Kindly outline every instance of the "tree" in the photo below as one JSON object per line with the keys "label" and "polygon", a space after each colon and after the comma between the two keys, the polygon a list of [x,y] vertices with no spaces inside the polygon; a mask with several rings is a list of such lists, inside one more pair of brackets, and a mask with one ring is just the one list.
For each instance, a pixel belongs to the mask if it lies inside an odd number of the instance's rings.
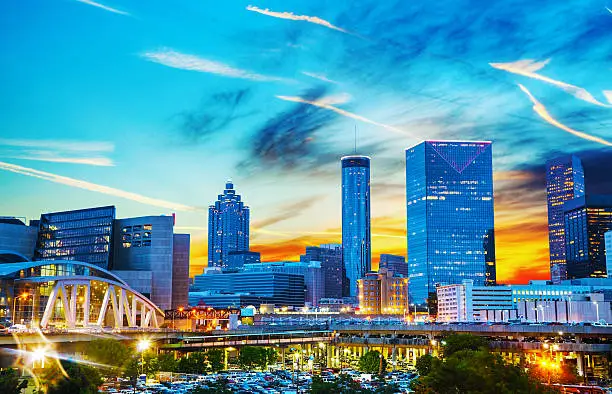
{"label": "tree", "polygon": [[345,374],[341,374],[333,382],[324,382],[320,376],[313,376],[310,388],[310,394],[367,394],[372,392],[370,390],[362,389],[360,384],[352,379],[351,377]]}
{"label": "tree", "polygon": [[411,383],[411,388],[417,393],[471,393],[494,394],[527,393],[547,393],[551,391],[528,375],[520,367],[506,363],[499,355],[492,354],[487,350],[460,350],[442,360],[436,359],[431,363],[431,369],[426,375],[422,375]]}
{"label": "tree", "polygon": [[206,372],[206,354],[202,352],[195,352],[191,353],[187,356],[180,358],[177,364],[176,371],[179,372],[191,374],[202,374]]}
{"label": "tree", "polygon": [[360,357],[358,366],[360,371],[367,373],[379,374],[383,373],[386,369],[386,361],[380,352],[376,351],[369,351]]}
{"label": "tree", "polygon": [[20,380],[17,370],[12,368],[0,371],[0,393],[11,394],[21,394],[22,390],[26,388],[28,384],[27,380]]}
{"label": "tree", "polygon": [[211,349],[206,352],[206,357],[209,364],[213,372],[218,372],[224,368],[224,357],[225,357],[223,349]]}
{"label": "tree", "polygon": [[160,353],[157,357],[157,365],[159,371],[168,372],[176,372],[177,362],[172,353]]}
{"label": "tree", "polygon": [[263,363],[263,368],[265,368],[265,356],[262,351],[264,349],[260,348],[251,346],[246,346],[241,348],[238,358],[238,362],[241,368],[242,369],[249,370],[256,366],[262,367],[261,366]]}
{"label": "tree", "polygon": [[103,382],[101,377],[97,370],[80,364],[63,361],[61,363],[68,376],[61,379],[55,384],[49,387],[47,393],[50,394],[98,394],[98,388]]}
{"label": "tree", "polygon": [[135,355],[134,350],[124,343],[114,339],[97,339],[90,342],[85,350],[85,352],[92,361],[109,366],[109,368],[103,372],[109,375],[116,376],[119,372],[127,367],[132,361]]}
{"label": "tree", "polygon": [[276,349],[272,348],[264,348],[263,351],[265,360],[265,364],[264,368],[266,368],[268,365],[276,363],[278,359],[278,353]]}
{"label": "tree", "polygon": [[438,359],[434,357],[430,354],[426,354],[424,355],[419,357],[416,361],[415,367],[417,371],[420,376],[424,376],[428,375],[432,368],[435,361],[438,361]]}
{"label": "tree", "polygon": [[481,337],[476,336],[468,334],[452,334],[444,338],[443,351],[444,357],[448,357],[459,351],[466,350],[471,350],[475,351],[479,350],[488,349],[488,344],[486,340]]}

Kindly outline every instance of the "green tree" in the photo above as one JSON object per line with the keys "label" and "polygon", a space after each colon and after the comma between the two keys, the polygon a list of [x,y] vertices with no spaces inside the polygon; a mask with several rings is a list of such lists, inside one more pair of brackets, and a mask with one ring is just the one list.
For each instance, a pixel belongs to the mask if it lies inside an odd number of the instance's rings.
{"label": "green tree", "polygon": [[160,353],[157,357],[157,365],[159,371],[168,372],[176,372],[177,365],[177,361],[172,353]]}
{"label": "green tree", "polygon": [[533,394],[550,392],[546,387],[541,385],[537,380],[530,378],[520,367],[508,364],[498,355],[493,354],[486,350],[460,350],[445,358],[431,363],[431,368],[428,374],[422,375],[411,383],[412,389],[417,393],[470,393],[493,394],[529,393]]}
{"label": "green tree", "polygon": [[263,355],[265,359],[265,364],[264,368],[266,368],[268,365],[276,363],[278,360],[278,352],[276,349],[272,348],[264,348],[263,351]]}
{"label": "green tree", "polygon": [[352,379],[351,377],[345,374],[341,374],[333,382],[324,382],[320,376],[313,376],[310,389],[310,393],[315,394],[368,394],[373,392],[369,390],[362,389],[360,384]]}
{"label": "green tree", "polygon": [[202,352],[195,352],[187,355],[179,359],[177,363],[176,371],[178,372],[192,374],[202,374],[206,372],[206,354]]}
{"label": "green tree", "polygon": [[434,362],[438,361],[438,359],[434,357],[430,354],[426,354],[424,355],[419,357],[416,361],[415,367],[417,371],[420,376],[424,376],[428,375],[432,368]]}
{"label": "green tree", "polygon": [[360,371],[367,373],[377,374],[382,373],[386,370],[386,366],[387,362],[380,352],[375,350],[376,351],[369,351],[360,357],[358,366]]}
{"label": "green tree", "polygon": [[98,394],[98,388],[103,382],[101,377],[96,369],[75,363],[63,361],[61,363],[68,376],[67,378],[62,378],[56,383],[48,388],[47,394]]}
{"label": "green tree", "polygon": [[110,367],[102,371],[104,374],[115,376],[128,366],[132,361],[135,354],[134,350],[124,343],[115,339],[97,339],[88,343],[84,353],[93,361]]}
{"label": "green tree", "polygon": [[238,363],[241,369],[248,370],[254,369],[254,367],[258,367],[263,370],[266,366],[266,355],[263,348],[251,346],[246,346],[241,348],[239,354],[238,359]]}
{"label": "green tree", "polygon": [[224,368],[224,359],[225,355],[223,349],[211,349],[206,352],[206,357],[209,364],[213,372],[218,372]]}
{"label": "green tree", "polygon": [[27,380],[20,380],[17,370],[12,368],[0,371],[0,393],[13,394],[17,394],[21,393],[23,389],[27,387],[28,383]]}
{"label": "green tree", "polygon": [[468,334],[452,334],[445,337],[443,341],[443,353],[444,357],[448,357],[452,355],[457,352],[464,350],[471,350],[475,351],[488,349],[488,342],[484,338]]}

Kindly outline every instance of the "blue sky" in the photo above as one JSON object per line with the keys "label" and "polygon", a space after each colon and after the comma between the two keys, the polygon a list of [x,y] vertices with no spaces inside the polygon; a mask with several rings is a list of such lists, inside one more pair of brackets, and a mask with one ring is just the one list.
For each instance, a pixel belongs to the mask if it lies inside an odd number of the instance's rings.
{"label": "blue sky", "polygon": [[358,131],[358,152],[373,157],[374,252],[405,253],[404,148],[424,139],[472,139],[493,141],[496,178],[496,218],[499,277],[508,281],[523,281],[529,277],[547,277],[546,211],[543,178],[544,160],[557,154],[578,153],[587,169],[587,191],[610,192],[612,181],[602,168],[612,166],[612,58],[612,14],[601,1],[457,1],[442,3],[423,1],[270,1],[254,2],[85,0],[7,1],[0,3],[0,183],[2,191],[0,214],[36,218],[40,213],[114,203],[120,217],[177,212],[178,230],[192,233],[192,272],[198,272],[205,261],[206,208],[222,190],[225,179],[231,177],[253,212],[252,244],[269,260],[295,257],[307,245],[339,240],[340,219],[339,158],[353,150],[355,126]]}

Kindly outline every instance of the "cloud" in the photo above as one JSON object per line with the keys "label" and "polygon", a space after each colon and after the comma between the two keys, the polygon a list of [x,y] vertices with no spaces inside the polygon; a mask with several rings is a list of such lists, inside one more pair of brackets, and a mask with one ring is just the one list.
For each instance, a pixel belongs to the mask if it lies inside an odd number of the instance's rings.
{"label": "cloud", "polygon": [[610,142],[599,137],[595,136],[579,131],[573,129],[561,123],[552,117],[547,110],[544,105],[539,102],[524,85],[519,84],[520,89],[526,94],[533,103],[533,110],[543,119],[552,125],[560,129],[584,139],[588,140],[604,145],[608,146],[612,146],[612,142]]}
{"label": "cloud", "polygon": [[114,166],[113,161],[104,154],[114,151],[114,144],[107,142],[88,142],[64,140],[37,140],[15,139],[0,139],[0,157],[15,159],[62,163],[78,164],[98,166]]}
{"label": "cloud", "polygon": [[315,16],[296,15],[291,12],[275,12],[268,9],[261,9],[255,6],[248,5],[246,9],[255,12],[273,17],[290,20],[299,21],[305,21],[311,23],[317,24],[331,29],[339,31],[344,33],[351,34],[351,33],[341,28],[336,26],[325,20]]}
{"label": "cloud", "polygon": [[608,8],[610,7],[605,7],[607,11],[611,13],[612,15],[612,9]]}
{"label": "cloud", "polygon": [[313,196],[280,206],[276,209],[274,215],[259,221],[255,221],[251,224],[254,231],[265,229],[264,228],[283,221],[296,218],[304,211],[311,207],[323,197],[321,196]]}
{"label": "cloud", "polygon": [[76,1],[96,7],[113,13],[128,16],[131,15],[127,12],[116,9],[91,0],[76,0]]}
{"label": "cloud", "polygon": [[302,71],[302,75],[303,74],[312,78],[313,78],[326,82],[334,84],[338,84],[338,82],[330,79],[325,76],[325,75],[314,73]]}
{"label": "cloud", "polygon": [[179,211],[198,211],[201,209],[181,204],[153,198],[135,193],[125,191],[110,187],[92,183],[51,173],[41,171],[4,162],[0,162],[0,170],[4,170],[10,172],[40,179],[73,187],[96,192],[135,201],[144,204]]}
{"label": "cloud", "polygon": [[232,78],[245,79],[257,81],[284,81],[285,79],[276,77],[268,76],[240,69],[235,68],[220,62],[210,60],[193,55],[181,53],[170,49],[162,49],[162,50],[146,52],[140,55],[149,61],[170,67],[180,69],[194,71],[219,75]]}
{"label": "cloud", "polygon": [[[261,127],[257,129],[252,139],[248,141],[249,157],[238,166],[251,171],[254,167],[264,165],[269,169],[271,165],[283,169],[295,169],[314,168],[323,163],[327,163],[337,159],[337,155],[333,154],[327,145],[319,142],[317,138],[317,132],[325,127],[329,127],[336,119],[338,115],[328,111],[302,103],[298,103],[291,108],[276,115],[270,119]],[[326,87],[318,87],[309,90],[303,95],[310,100],[317,101],[325,97]]]}
{"label": "cloud", "polygon": [[599,101],[589,93],[586,89],[573,85],[569,84],[540,75],[535,72],[544,67],[551,59],[540,62],[536,62],[532,60],[524,60],[508,63],[489,63],[492,67],[512,73],[539,80],[556,86],[568,93],[579,99],[601,107],[612,108],[612,106]]}
{"label": "cloud", "polygon": [[207,97],[197,109],[184,111],[174,116],[177,121],[177,127],[183,136],[191,142],[197,142],[205,139],[216,133],[221,132],[236,120],[252,115],[253,112],[245,112],[240,110],[248,100],[250,95],[250,89],[240,89],[215,94]]}
{"label": "cloud", "polygon": [[324,100],[308,100],[310,99],[294,96],[287,96],[277,95],[276,97],[282,100],[294,102],[307,104],[332,111],[343,116],[381,127],[392,132],[417,138],[416,136],[406,131],[393,126],[374,121],[365,117],[339,108],[329,104]]}

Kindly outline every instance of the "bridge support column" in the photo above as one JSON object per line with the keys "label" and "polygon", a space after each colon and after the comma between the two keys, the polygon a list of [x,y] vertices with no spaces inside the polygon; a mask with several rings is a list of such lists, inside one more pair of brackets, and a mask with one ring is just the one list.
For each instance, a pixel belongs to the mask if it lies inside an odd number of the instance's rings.
{"label": "bridge support column", "polygon": [[396,350],[395,346],[392,350],[392,370],[395,371],[396,369],[397,359],[396,354]]}

